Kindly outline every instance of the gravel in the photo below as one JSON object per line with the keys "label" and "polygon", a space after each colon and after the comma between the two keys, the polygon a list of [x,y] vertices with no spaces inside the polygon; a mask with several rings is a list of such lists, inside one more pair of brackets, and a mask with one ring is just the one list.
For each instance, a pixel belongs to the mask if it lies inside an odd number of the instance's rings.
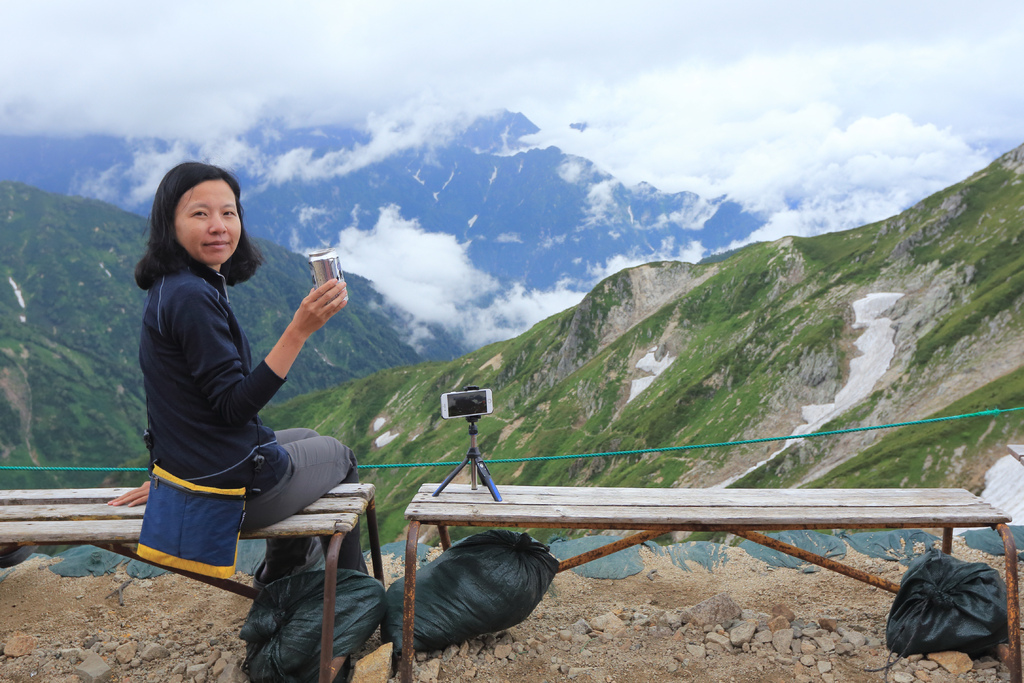
{"label": "gravel", "polygon": [[[892,681],[900,683],[1009,680],[1008,670],[993,653],[973,660],[960,653],[910,657],[892,663],[884,643],[885,623],[892,595],[827,571],[809,574],[787,569],[773,569],[736,548],[730,548],[729,561],[711,573],[694,564],[687,571],[643,548],[645,571],[621,581],[586,579],[568,571],[557,576],[546,598],[528,619],[511,629],[452,645],[441,651],[417,653],[414,674],[417,681],[650,683],[654,681],[795,682]],[[49,559],[35,558],[17,567],[0,586],[0,682],[77,681],[240,683],[249,680],[242,669],[246,649],[238,634],[250,605],[246,599],[173,575],[129,582],[123,592],[124,606],[109,594],[128,579],[122,572],[100,577],[65,578],[48,571]],[[850,552],[847,562],[897,581],[904,567]],[[984,560],[1002,572],[1003,561],[957,545],[953,555],[972,561]],[[356,659],[380,647],[379,636],[372,637]],[[393,561],[387,562],[388,583],[400,574],[400,568]]]}

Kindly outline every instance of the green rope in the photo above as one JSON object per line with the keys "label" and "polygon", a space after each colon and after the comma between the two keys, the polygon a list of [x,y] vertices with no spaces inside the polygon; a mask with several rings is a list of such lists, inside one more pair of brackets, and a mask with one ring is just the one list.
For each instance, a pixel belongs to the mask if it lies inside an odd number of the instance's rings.
{"label": "green rope", "polygon": [[[1024,406],[1011,409],[991,409],[974,413],[873,426],[852,428],[799,435],[792,435],[781,437],[769,437],[727,442],[722,442],[670,447],[665,447],[585,454],[496,459],[485,460],[488,464],[563,460],[638,454],[735,446],[803,438],[811,438],[874,430],[940,422],[983,416],[996,416],[1002,413],[1024,410]],[[387,468],[416,467],[440,465],[457,465],[459,462],[439,462],[435,463],[413,463],[368,465],[359,467],[372,468]]]}
{"label": "green rope", "polygon": [[[997,416],[1001,414],[1024,410],[1024,406],[1010,409],[1000,409],[996,408],[973,413],[872,426],[852,428],[778,437],[768,437],[736,441],[653,448],[585,454],[496,459],[486,460],[488,464],[564,460],[639,454],[736,446],[804,438],[812,438],[892,428],[935,423],[984,416]],[[45,470],[80,471],[122,471],[147,472],[147,468],[44,466],[0,466],[0,470]],[[383,469],[458,465],[462,461],[440,461],[442,462],[359,465],[357,469]]]}

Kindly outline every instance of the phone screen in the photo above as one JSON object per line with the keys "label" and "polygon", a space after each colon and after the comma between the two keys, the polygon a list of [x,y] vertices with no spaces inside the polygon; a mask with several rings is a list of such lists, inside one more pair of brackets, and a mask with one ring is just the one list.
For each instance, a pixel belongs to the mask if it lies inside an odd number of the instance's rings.
{"label": "phone screen", "polygon": [[492,413],[491,389],[447,393],[442,396],[442,417],[448,418],[465,417]]}

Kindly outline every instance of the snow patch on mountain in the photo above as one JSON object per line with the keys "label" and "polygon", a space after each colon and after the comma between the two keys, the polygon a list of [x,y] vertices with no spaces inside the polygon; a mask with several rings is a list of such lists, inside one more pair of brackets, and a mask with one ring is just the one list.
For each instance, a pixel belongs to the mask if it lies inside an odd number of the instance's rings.
{"label": "snow patch on mountain", "polygon": [[985,474],[985,487],[981,494],[981,498],[993,506],[1010,515],[1015,523],[1019,524],[1024,518],[1024,466],[1015,456],[1008,455],[998,460]]}
{"label": "snow patch on mountain", "polygon": [[[898,293],[874,293],[852,303],[856,318],[853,328],[865,330],[854,345],[862,354],[851,361],[849,378],[846,384],[837,394],[834,403],[804,406],[801,414],[806,423],[796,428],[791,437],[812,433],[868,397],[887,370],[895,353],[894,335],[895,331],[891,319],[880,316],[905,295]],[[718,484],[716,488],[725,487],[768,463],[799,440],[789,438],[782,447],[743,473]]]}
{"label": "snow patch on mountain", "polygon": [[25,302],[20,288],[10,275],[9,277],[9,282],[13,289],[16,297],[21,307],[24,309],[26,308]]}
{"label": "snow patch on mountain", "polygon": [[654,347],[634,365],[637,369],[651,374],[631,381],[630,394],[627,400],[627,404],[635,398],[644,390],[677,359],[667,354],[660,360],[656,360],[656,353],[659,347]]}
{"label": "snow patch on mountain", "polygon": [[393,441],[400,436],[400,432],[393,433],[389,430],[375,439],[374,444],[377,448],[381,448]]}
{"label": "snow patch on mountain", "polygon": [[[10,275],[9,278],[9,282],[13,289],[16,297],[22,309],[26,308],[25,302],[20,288]],[[28,320],[25,315],[19,315],[19,321],[24,323]]]}

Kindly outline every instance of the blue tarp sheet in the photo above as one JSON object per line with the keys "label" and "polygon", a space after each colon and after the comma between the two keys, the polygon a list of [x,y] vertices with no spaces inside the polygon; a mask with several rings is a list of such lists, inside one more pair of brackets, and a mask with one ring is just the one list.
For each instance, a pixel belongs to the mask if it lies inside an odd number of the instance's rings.
{"label": "blue tarp sheet", "polygon": [[671,558],[673,564],[687,571],[691,571],[685,562],[694,562],[700,565],[707,571],[711,571],[728,561],[727,545],[705,541],[694,541],[665,546],[661,549]]}
{"label": "blue tarp sheet", "polygon": [[850,547],[862,554],[876,558],[900,562],[906,566],[915,558],[914,549],[914,543],[923,543],[926,548],[931,547],[939,537],[918,529],[903,529],[901,530],[867,532],[857,533],[841,532],[837,535],[844,540]]}
{"label": "blue tarp sheet", "polygon": [[[793,530],[767,534],[768,536],[797,547],[827,558],[843,558],[846,553],[846,545],[843,541],[836,537],[813,531],[803,530]],[[819,572],[820,568],[797,558],[750,541],[745,540],[738,546],[754,557],[763,561],[772,566],[798,569],[806,573]]]}
{"label": "blue tarp sheet", "polygon": [[[404,566],[406,542],[402,541],[381,545],[381,555],[392,555]],[[430,546],[421,543],[417,545],[417,552],[418,566],[423,566],[427,561],[427,553],[431,550]],[[367,550],[364,554],[367,565],[370,566],[371,559]]]}
{"label": "blue tarp sheet", "polygon": [[[959,535],[964,537],[965,542],[969,547],[997,556],[1003,556],[1005,551],[1001,536],[993,529],[976,529],[966,531]],[[1010,526],[1018,553],[1018,559],[1024,560],[1024,526]]]}
{"label": "blue tarp sheet", "polygon": [[[644,571],[644,565],[640,557],[638,546],[632,546],[608,556],[576,567],[571,571],[588,578],[609,579],[621,579]],[[553,541],[549,546],[551,554],[562,561],[619,540],[616,536],[600,536],[586,536],[578,539]]]}
{"label": "blue tarp sheet", "polygon": [[125,557],[103,549],[92,546],[77,546],[57,555],[62,561],[49,566],[50,571],[61,576],[70,577],[80,577],[88,575],[97,576],[115,572],[119,565],[128,561]]}

